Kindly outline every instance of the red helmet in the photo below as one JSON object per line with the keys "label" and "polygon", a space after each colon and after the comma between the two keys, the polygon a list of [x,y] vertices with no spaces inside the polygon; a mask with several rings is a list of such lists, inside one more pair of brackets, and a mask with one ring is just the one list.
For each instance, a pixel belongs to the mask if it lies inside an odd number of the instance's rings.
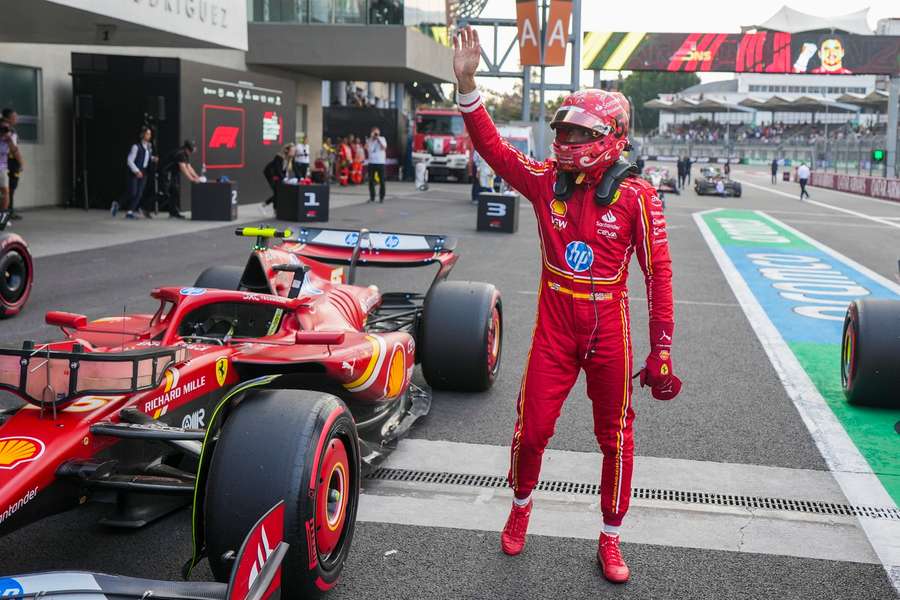
{"label": "red helmet", "polygon": [[550,124],[552,130],[561,125],[571,125],[588,129],[600,135],[587,142],[578,144],[566,144],[555,141],[552,146],[559,169],[563,171],[583,172],[590,176],[598,174],[617,161],[626,146],[629,123],[630,105],[626,98],[619,92],[608,92],[600,90],[583,90],[570,95],[565,98]]}

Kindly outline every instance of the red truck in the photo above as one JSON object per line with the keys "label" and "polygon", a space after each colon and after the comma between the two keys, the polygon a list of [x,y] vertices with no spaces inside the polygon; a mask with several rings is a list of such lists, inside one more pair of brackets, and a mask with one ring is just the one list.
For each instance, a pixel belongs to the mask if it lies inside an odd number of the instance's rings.
{"label": "red truck", "polygon": [[472,155],[472,146],[461,115],[455,108],[420,107],[416,110],[413,143],[413,163],[425,162],[428,169],[430,179],[453,177],[456,181],[469,182],[469,167]]}

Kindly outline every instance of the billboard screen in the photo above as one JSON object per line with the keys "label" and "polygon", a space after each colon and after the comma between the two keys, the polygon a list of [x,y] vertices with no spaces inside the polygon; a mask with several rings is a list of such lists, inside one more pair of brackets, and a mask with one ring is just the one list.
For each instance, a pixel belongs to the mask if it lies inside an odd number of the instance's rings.
{"label": "billboard screen", "polygon": [[587,70],[618,70],[687,72],[706,71],[796,74],[879,74],[892,75],[900,73],[900,36],[871,36],[833,32],[790,33],[771,31],[756,31],[736,34],[716,33],[593,32],[586,33],[583,42],[582,67]]}
{"label": "billboard screen", "polygon": [[[181,69],[181,137],[194,140],[198,146],[192,160],[197,171],[205,164],[207,178],[216,179],[223,175],[238,182],[240,203],[261,202],[272,194],[262,173],[265,166],[274,156],[283,144],[294,141],[296,109],[295,84],[291,81],[250,72],[237,71],[182,60]],[[182,186],[182,206],[187,209],[190,186]]]}

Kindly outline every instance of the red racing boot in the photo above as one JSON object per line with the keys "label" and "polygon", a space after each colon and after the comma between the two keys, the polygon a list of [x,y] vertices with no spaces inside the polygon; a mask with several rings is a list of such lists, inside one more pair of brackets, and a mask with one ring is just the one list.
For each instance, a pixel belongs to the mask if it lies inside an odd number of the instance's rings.
{"label": "red racing boot", "polygon": [[612,583],[624,583],[628,581],[630,575],[630,571],[621,554],[619,546],[619,536],[611,536],[601,532],[598,550],[597,557],[605,578]]}
{"label": "red racing boot", "polygon": [[524,506],[519,506],[513,503],[508,519],[501,535],[501,547],[503,552],[508,555],[513,556],[518,555],[523,550],[525,543],[528,524],[533,505],[533,500],[529,499],[529,502]]}

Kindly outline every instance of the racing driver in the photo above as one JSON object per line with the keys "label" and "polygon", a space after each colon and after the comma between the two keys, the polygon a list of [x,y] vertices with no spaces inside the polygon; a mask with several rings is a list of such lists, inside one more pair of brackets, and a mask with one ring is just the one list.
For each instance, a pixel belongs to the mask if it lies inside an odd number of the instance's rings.
{"label": "racing driver", "polygon": [[627,581],[630,573],[619,549],[619,529],[629,505],[633,460],[632,353],[626,281],[630,258],[634,251],[645,276],[649,307],[651,351],[640,373],[640,384],[649,386],[654,397],[663,401],[676,397],[682,384],[672,371],[671,349],[674,326],[670,260],[662,203],[650,184],[634,176],[630,165],[619,158],[627,145],[629,106],[623,95],[596,90],[580,91],[565,98],[550,125],[555,131],[552,160],[537,163],[501,139],[477,92],[474,76],[482,53],[476,30],[465,28],[454,38],[454,69],[458,84],[458,105],[475,148],[494,171],[533,203],[541,242],[542,266],[535,329],[517,401],[517,418],[512,442],[509,480],[515,498],[500,540],[503,552],[513,556],[523,551],[532,505],[531,494],[538,480],[542,456],[566,398],[582,369],[586,373],[587,391],[593,407],[594,431],[602,452],[601,503],[603,522],[597,557],[605,578],[618,584]]}

